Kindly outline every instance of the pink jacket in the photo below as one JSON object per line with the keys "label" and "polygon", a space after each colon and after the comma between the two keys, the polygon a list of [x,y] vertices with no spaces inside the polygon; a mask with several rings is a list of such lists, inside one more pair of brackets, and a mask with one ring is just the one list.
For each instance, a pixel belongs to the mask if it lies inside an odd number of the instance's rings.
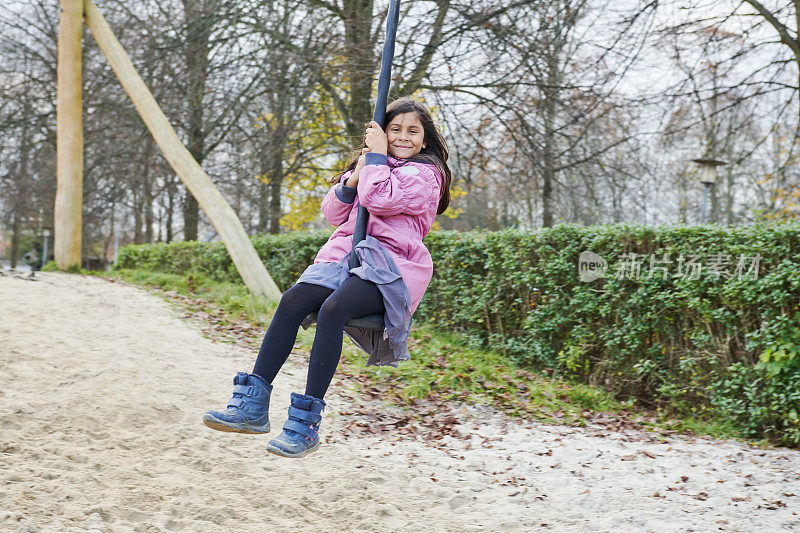
{"label": "pink jacket", "polygon": [[322,202],[322,210],[327,221],[331,224],[338,227],[318,253],[314,262],[339,262],[352,248],[352,238],[356,222],[359,205],[363,205],[371,212],[366,232],[378,240],[395,261],[410,292],[411,302],[410,313],[414,312],[419,304],[432,277],[433,265],[431,256],[422,241],[430,230],[437,213],[440,196],[442,178],[437,168],[428,164],[368,153],[356,187],[347,187],[342,184],[353,172],[345,173],[339,183],[331,188]]}

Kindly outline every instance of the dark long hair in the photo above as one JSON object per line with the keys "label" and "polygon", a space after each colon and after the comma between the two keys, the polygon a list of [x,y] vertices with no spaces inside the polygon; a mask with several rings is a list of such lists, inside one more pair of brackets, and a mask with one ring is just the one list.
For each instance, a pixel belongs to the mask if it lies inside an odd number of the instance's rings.
{"label": "dark long hair", "polygon": [[[415,111],[423,127],[425,148],[409,160],[430,164],[436,166],[442,176],[443,180],[437,214],[443,213],[450,204],[450,189],[452,178],[452,174],[447,162],[449,157],[449,151],[446,141],[436,127],[429,111],[423,103],[407,97],[402,97],[388,104],[383,125],[384,132],[387,127],[396,116]],[[362,149],[366,145],[362,143],[362,147],[355,151],[353,159],[344,170],[333,177],[330,181],[336,183],[343,174],[352,170],[356,167]]]}

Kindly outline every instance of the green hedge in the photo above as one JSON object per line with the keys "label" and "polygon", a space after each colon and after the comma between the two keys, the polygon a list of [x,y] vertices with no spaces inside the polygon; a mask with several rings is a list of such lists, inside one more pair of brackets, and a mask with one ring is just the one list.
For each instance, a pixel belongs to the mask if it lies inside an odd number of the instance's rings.
{"label": "green hedge", "polygon": [[[120,250],[116,267],[120,269],[138,269],[177,274],[185,274],[191,272],[199,272],[219,281],[241,283],[241,279],[224,245],[219,242],[210,243],[189,241],[187,242],[159,243],[140,245],[127,245]],[[313,233],[297,233],[286,235],[258,235],[251,239],[271,276],[280,289],[285,291],[291,286],[313,260],[317,252],[330,236],[330,232],[315,232]]]}
{"label": "green hedge", "polygon": [[[702,226],[698,227],[584,226],[562,225],[537,231],[507,230],[496,232],[432,232],[425,241],[434,258],[435,275],[415,317],[464,334],[476,345],[489,345],[524,365],[552,368],[555,373],[607,388],[622,398],[635,397],[689,413],[711,410],[723,413],[749,436],[765,435],[791,445],[800,444],[800,391],[800,312],[800,224],[777,223],[749,227]],[[228,282],[238,278],[223,247],[218,243],[175,243],[125,247],[120,254],[119,267],[150,269],[178,273],[195,270]],[[287,289],[311,261],[329,233],[254,237],[254,244],[280,288]],[[581,281],[576,266],[583,250],[598,253],[609,265],[605,276],[593,281]],[[677,276],[679,256],[697,255],[701,267],[698,279]],[[641,254],[641,277],[616,275],[630,253]],[[761,256],[758,276],[735,276],[739,258],[747,268],[757,254]],[[647,277],[651,256],[674,261],[656,275]],[[709,268],[716,258],[718,264],[729,255],[728,276],[714,274]]]}
{"label": "green hedge", "polygon": [[[790,445],[800,444],[800,388],[800,334],[796,331],[800,320],[800,225],[792,223],[742,227],[559,226],[545,230],[432,234],[425,242],[435,257],[436,273],[418,315],[468,334],[478,343],[486,342],[523,363],[554,368],[556,372],[608,388],[620,395],[668,405],[687,414],[713,409],[730,418],[748,436],[769,436]],[[718,276],[703,268],[698,279],[676,276],[679,255],[698,254],[700,264],[710,265],[716,254],[728,254],[733,275],[740,257],[746,267],[757,254],[761,256],[759,276]],[[589,282],[581,281],[576,270],[580,252],[593,251],[606,260],[610,268],[605,277]],[[639,280],[615,276],[625,254],[644,254],[645,267]],[[666,281],[660,274],[647,278],[651,253],[657,259],[672,258]]]}

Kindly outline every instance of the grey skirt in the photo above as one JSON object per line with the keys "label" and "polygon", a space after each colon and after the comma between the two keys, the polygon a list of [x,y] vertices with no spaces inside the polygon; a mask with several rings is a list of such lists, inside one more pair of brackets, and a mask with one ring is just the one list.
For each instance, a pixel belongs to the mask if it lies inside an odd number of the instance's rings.
{"label": "grey skirt", "polygon": [[[345,326],[344,331],[355,343],[369,355],[366,365],[389,366],[397,367],[399,362],[410,359],[408,348],[408,339],[412,322],[410,307],[410,293],[395,262],[378,240],[370,235],[354,248],[361,261],[361,266],[350,269],[348,264],[351,251],[339,263],[325,262],[312,264],[305,270],[296,283],[302,282],[324,286],[336,290],[351,275],[356,275],[365,280],[376,284],[382,295],[385,307],[384,322],[385,326],[383,331],[371,330],[359,327]],[[301,324],[304,329],[308,329],[313,321],[307,317]]]}

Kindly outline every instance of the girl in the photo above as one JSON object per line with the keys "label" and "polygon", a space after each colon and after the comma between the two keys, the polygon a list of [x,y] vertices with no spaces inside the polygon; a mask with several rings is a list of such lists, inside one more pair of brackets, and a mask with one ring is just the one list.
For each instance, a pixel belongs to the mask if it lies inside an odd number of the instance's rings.
{"label": "girl", "polygon": [[[370,355],[367,364],[398,366],[398,361],[409,359],[407,343],[413,313],[423,297],[433,272],[432,259],[422,240],[431,228],[436,215],[445,211],[450,201],[451,172],[447,164],[448,150],[425,105],[408,98],[401,98],[388,105],[383,127],[373,120],[367,128],[362,153],[330,181],[334,184],[322,202],[322,210],[328,222],[338,227],[293,287],[284,293],[263,341],[252,373],[239,372],[234,379],[233,395],[224,411],[208,411],[202,419],[211,429],[245,433],[269,433],[268,407],[273,381],[291,351],[300,325],[310,325],[309,314],[318,312],[316,333],[311,351],[305,394],[291,393],[288,419],[281,434],[268,444],[267,451],[287,457],[301,457],[319,447],[318,431],[325,403],[323,399],[340,359],[344,331]],[[365,239],[354,250],[361,260],[361,266],[351,269],[348,265],[359,204],[365,206],[371,214]],[[348,319],[379,313],[384,315],[385,329],[381,332],[345,326]]]}

